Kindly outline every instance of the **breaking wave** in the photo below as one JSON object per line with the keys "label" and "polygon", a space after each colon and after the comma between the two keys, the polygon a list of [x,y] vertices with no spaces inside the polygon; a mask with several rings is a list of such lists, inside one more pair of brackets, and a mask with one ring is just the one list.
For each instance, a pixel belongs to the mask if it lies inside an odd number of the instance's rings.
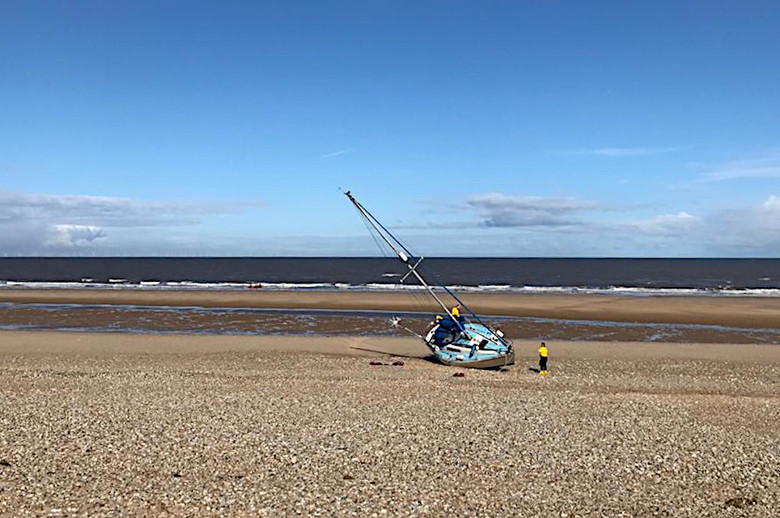
{"label": "breaking wave", "polygon": [[[249,290],[268,291],[347,291],[380,292],[417,291],[424,290],[423,286],[394,283],[376,283],[360,284],[338,283],[298,283],[218,282],[172,281],[146,280],[137,282],[111,278],[108,282],[95,282],[90,279],[79,281],[39,281],[31,282],[8,280],[0,280],[0,289],[58,289],[77,290],[84,289],[158,291],[172,290],[229,291]],[[739,297],[780,297],[780,288],[735,288],[726,286],[714,288],[668,288],[619,286],[597,287],[557,286],[515,286],[507,284],[492,284],[488,285],[451,285],[447,287],[455,292],[474,293],[555,294],[565,295],[578,294],[628,296],[716,296]]]}

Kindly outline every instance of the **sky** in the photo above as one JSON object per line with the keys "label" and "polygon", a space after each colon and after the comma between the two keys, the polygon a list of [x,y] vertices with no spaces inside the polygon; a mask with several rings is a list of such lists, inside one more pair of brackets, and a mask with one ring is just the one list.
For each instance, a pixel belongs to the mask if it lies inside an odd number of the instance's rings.
{"label": "sky", "polygon": [[672,1],[438,0],[132,1],[6,0],[0,3],[0,256],[360,256],[380,253],[342,191],[348,190],[418,253],[428,256],[605,257],[780,257],[780,9],[776,1]]}

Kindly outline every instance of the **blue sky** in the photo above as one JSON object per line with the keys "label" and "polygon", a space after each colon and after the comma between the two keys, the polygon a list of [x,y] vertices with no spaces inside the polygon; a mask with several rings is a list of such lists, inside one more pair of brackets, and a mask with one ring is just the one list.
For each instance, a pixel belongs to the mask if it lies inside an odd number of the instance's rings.
{"label": "blue sky", "polygon": [[339,189],[348,189],[414,247],[426,255],[553,256],[780,257],[780,38],[780,9],[772,1],[393,1],[175,2],[33,1],[5,1],[0,8],[0,255],[375,255],[378,251]]}

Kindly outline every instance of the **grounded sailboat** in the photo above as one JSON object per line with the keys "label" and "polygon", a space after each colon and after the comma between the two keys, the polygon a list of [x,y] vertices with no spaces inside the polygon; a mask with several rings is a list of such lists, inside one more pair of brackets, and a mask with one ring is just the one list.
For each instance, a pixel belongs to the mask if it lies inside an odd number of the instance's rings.
{"label": "grounded sailboat", "polygon": [[[408,248],[355,199],[351,192],[345,192],[347,196],[367,224],[368,228],[386,244],[410,270],[400,279],[402,283],[411,276],[423,286],[443,310],[443,315],[437,315],[424,334],[420,334],[400,325],[400,320],[395,318],[392,323],[420,337],[436,358],[443,364],[468,368],[500,368],[514,363],[514,351],[511,341],[498,329],[481,321],[450,289],[443,285],[439,287],[458,304],[450,310],[433,288],[417,270],[424,257],[415,258]],[[458,307],[463,307],[470,316],[462,316]]]}

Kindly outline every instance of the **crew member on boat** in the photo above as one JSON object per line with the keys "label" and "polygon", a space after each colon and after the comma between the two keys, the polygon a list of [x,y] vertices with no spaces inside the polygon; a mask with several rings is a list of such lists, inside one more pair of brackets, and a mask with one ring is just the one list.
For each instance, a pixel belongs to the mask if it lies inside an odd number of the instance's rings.
{"label": "crew member on boat", "polygon": [[453,320],[458,322],[459,323],[461,328],[463,328],[463,325],[465,321],[464,317],[460,314],[460,304],[455,304],[450,311]]}

